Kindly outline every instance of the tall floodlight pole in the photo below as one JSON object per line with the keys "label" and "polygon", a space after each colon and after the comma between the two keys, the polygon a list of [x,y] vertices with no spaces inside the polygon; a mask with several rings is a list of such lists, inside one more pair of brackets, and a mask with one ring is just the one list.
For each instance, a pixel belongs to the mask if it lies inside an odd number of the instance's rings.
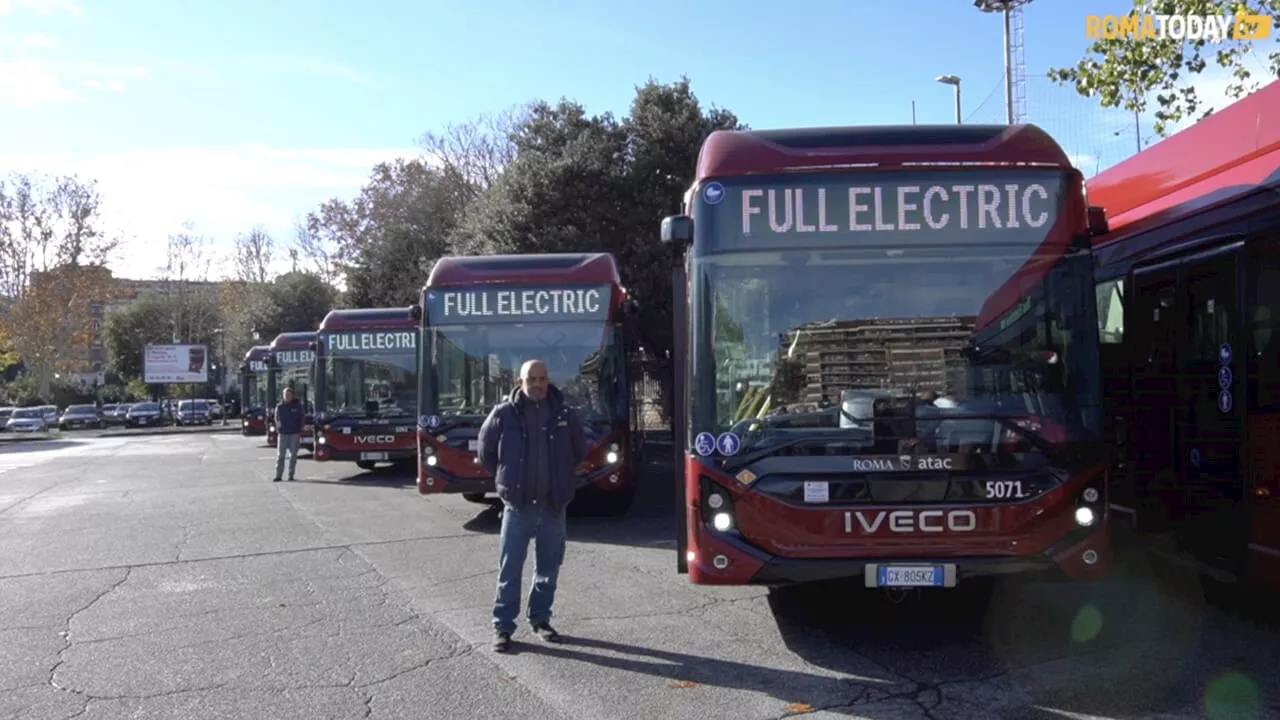
{"label": "tall floodlight pole", "polygon": [[935,78],[935,81],[946,85],[950,85],[954,87],[955,123],[958,125],[962,124],[961,90],[960,87],[961,79],[955,75],[942,75]]}
{"label": "tall floodlight pole", "polygon": [[1022,52],[1022,8],[1033,0],[974,0],[974,6],[984,12],[999,13],[1003,14],[1004,40],[1006,123],[1012,124],[1025,120],[1025,82]]}

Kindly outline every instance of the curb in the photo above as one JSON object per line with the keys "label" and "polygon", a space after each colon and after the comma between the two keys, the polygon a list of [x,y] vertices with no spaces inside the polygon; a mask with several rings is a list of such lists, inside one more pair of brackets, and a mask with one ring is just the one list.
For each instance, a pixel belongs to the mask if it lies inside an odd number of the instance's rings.
{"label": "curb", "polygon": [[238,434],[242,431],[239,425],[229,425],[225,427],[218,426],[190,429],[175,427],[166,427],[131,430],[116,429],[112,430],[80,431],[58,431],[36,434],[0,433],[0,443],[37,442],[59,440],[71,440],[89,438],[143,437],[148,436],[171,435]]}

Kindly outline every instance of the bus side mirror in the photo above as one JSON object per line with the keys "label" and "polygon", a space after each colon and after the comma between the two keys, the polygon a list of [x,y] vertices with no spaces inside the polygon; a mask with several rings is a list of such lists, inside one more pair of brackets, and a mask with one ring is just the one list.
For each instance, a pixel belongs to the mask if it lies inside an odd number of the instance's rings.
{"label": "bus side mirror", "polygon": [[690,244],[693,239],[693,219],[686,215],[672,215],[664,218],[661,223],[661,241],[665,244],[675,244],[683,246]]}
{"label": "bus side mirror", "polygon": [[239,372],[243,373],[247,373],[249,371],[249,367],[248,363],[242,363],[239,367]]}
{"label": "bus side mirror", "polygon": [[1104,207],[1098,206],[1088,206],[1087,211],[1087,218],[1088,228],[1090,236],[1095,237],[1107,234],[1109,231],[1109,225]]}
{"label": "bus side mirror", "polygon": [[308,344],[308,349],[314,352],[317,350],[318,343],[315,341],[309,341]]}
{"label": "bus side mirror", "polygon": [[416,321],[420,321],[422,316],[422,307],[418,304],[415,303],[409,307],[409,315],[412,320]]}

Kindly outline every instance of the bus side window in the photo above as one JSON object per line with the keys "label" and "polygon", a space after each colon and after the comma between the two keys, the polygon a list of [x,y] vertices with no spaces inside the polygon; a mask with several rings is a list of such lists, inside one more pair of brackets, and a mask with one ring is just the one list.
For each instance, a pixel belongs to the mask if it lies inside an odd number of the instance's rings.
{"label": "bus side window", "polygon": [[1121,344],[1123,340],[1124,328],[1123,299],[1124,277],[1099,282],[1096,287],[1096,295],[1100,342],[1104,344]]}
{"label": "bus side window", "polygon": [[1248,376],[1252,386],[1248,390],[1256,409],[1280,410],[1280,248],[1264,247],[1257,265],[1257,272],[1246,318],[1249,324]]}

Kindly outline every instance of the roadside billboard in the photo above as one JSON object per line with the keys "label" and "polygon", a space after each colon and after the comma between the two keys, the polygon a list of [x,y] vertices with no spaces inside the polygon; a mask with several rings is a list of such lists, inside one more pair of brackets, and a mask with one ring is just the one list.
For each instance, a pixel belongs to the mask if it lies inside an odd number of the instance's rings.
{"label": "roadside billboard", "polygon": [[151,384],[180,383],[208,383],[208,350],[206,345],[146,345],[144,352],[144,382]]}

